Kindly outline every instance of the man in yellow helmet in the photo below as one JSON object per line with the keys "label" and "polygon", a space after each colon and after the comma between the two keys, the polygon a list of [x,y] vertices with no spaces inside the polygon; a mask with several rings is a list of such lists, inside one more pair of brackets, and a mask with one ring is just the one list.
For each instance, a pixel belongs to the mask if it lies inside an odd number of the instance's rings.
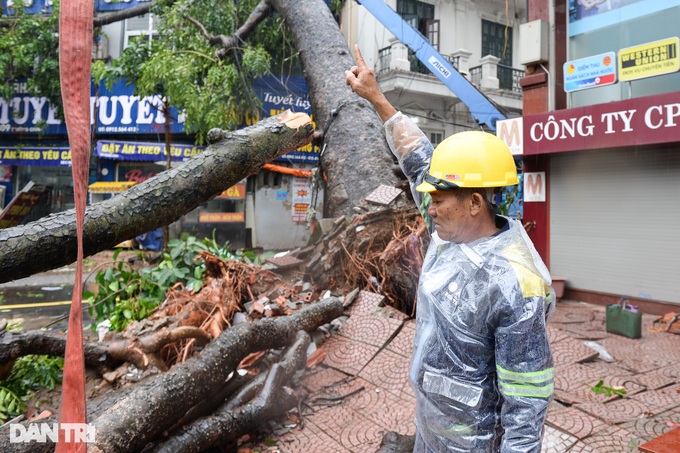
{"label": "man in yellow helmet", "polygon": [[388,143],[410,183],[414,197],[432,234],[430,245],[423,263],[418,290],[416,329],[410,379],[416,395],[416,428],[415,452],[540,452],[545,418],[553,392],[553,362],[546,325],[554,300],[549,273],[519,221],[497,215],[493,199],[494,189],[519,183],[515,165],[508,147],[494,135],[479,131],[467,131],[452,135],[434,149],[423,133],[410,120],[395,109],[380,91],[372,70],[366,66],[357,46],[356,65],[345,73],[347,83],[353,91],[371,103],[384,123]]}

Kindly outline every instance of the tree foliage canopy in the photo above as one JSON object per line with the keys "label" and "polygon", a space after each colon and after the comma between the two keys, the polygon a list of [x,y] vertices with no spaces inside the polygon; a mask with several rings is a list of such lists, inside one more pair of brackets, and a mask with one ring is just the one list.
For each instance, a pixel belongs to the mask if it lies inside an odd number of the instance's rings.
{"label": "tree foliage canopy", "polygon": [[[195,135],[198,143],[203,143],[210,128],[233,129],[243,125],[245,116],[249,114],[257,118],[261,104],[252,88],[254,78],[270,73],[282,77],[299,74],[297,52],[281,19],[277,14],[271,13],[242,40],[236,33],[261,1],[257,0],[242,0],[235,2],[215,2],[211,0],[156,0],[150,10],[156,20],[158,33],[152,38],[142,35],[132,40],[119,58],[111,62],[94,61],[92,69],[95,82],[110,85],[119,78],[135,85],[135,95],[161,95],[170,106],[177,107],[185,116],[185,132]],[[60,97],[58,55],[58,22],[59,0],[54,0],[53,14],[47,16],[25,14],[19,1],[12,17],[2,11],[0,42],[0,98],[9,99],[13,96],[16,80],[26,80],[29,94],[48,97],[54,105],[61,106]],[[234,40],[235,45],[224,48],[225,39]],[[342,2],[333,0],[333,8],[339,8]],[[100,28],[95,30],[95,36],[102,33]]]}
{"label": "tree foliage canopy", "polygon": [[60,94],[58,59],[58,18],[59,4],[56,0],[53,7],[53,15],[46,16],[25,14],[22,1],[15,2],[15,9],[13,17],[10,21],[5,11],[0,11],[0,18],[4,19],[0,32],[0,84],[0,98],[11,99],[15,91],[15,82],[19,80],[25,80],[28,93],[45,96],[59,104]]}

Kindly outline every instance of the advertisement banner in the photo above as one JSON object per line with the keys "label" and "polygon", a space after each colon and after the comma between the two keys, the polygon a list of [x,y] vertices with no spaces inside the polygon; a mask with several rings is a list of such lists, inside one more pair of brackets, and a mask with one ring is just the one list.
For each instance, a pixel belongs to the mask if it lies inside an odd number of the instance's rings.
{"label": "advertisement banner", "polygon": [[221,199],[234,200],[244,200],[246,196],[246,185],[243,181],[229,188],[215,198]]}
{"label": "advertisement banner", "polygon": [[153,0],[95,0],[95,11],[102,12],[114,11],[118,11],[145,4],[149,4]]}
{"label": "advertisement banner", "polygon": [[307,178],[302,178],[292,177],[292,204],[291,213],[293,222],[305,222],[307,213],[311,203],[312,194],[311,179]]}
{"label": "advertisement banner", "polygon": [[570,37],[585,33],[592,32],[613,25],[632,20],[670,8],[678,6],[677,0],[569,0],[569,16],[568,33]]}
{"label": "advertisement banner", "polygon": [[71,166],[71,153],[69,147],[6,147],[0,146],[0,165],[9,166]]}
{"label": "advertisement banner", "polygon": [[43,185],[36,185],[34,182],[30,181],[12,200],[0,214],[0,229],[13,227],[20,224],[33,208],[36,205],[48,194],[48,188]]}
{"label": "advertisement banner", "polygon": [[[253,87],[258,97],[262,102],[262,117],[272,117],[288,109],[294,112],[308,113],[314,124],[314,118],[312,112],[305,80],[301,77],[288,77],[284,81],[271,76],[265,76],[255,80]],[[309,144],[276,159],[277,162],[306,163],[318,164],[319,160],[319,147]],[[250,125],[260,120],[258,117],[255,121],[246,121],[246,125]]]}
{"label": "advertisement banner", "polygon": [[201,212],[199,215],[199,223],[241,223],[245,222],[245,214],[242,212]]}
{"label": "advertisement banner", "polygon": [[[35,14],[51,14],[53,11],[53,0],[4,0],[0,0],[0,9],[2,9],[4,14],[11,16],[16,14],[18,10],[13,6],[20,1],[23,1],[23,13],[32,15]],[[144,4],[149,4],[153,0],[94,0],[95,6],[95,11],[102,12],[118,11]]]}
{"label": "advertisement banner", "polygon": [[[163,102],[161,96],[150,96],[140,97],[133,94],[135,87],[123,81],[116,81],[109,92],[103,84],[96,91],[93,83],[91,85],[90,112],[91,124],[96,126],[96,134],[163,134],[165,130],[165,118],[162,112]],[[65,122],[57,116],[57,108],[44,96],[35,96],[28,94],[26,84],[22,82],[14,83],[15,89],[13,97],[8,100],[0,98],[0,134],[14,135],[19,134],[36,135],[40,134],[51,135],[67,135]],[[179,113],[176,108],[170,108],[171,116],[178,121],[172,121],[170,129],[174,133],[183,133],[184,116]]]}
{"label": "advertisement banner", "polygon": [[[165,163],[166,159],[165,144],[161,143],[129,142],[125,141],[99,140],[96,145],[95,151],[95,155],[104,158],[122,161],[147,161]],[[203,151],[205,147],[193,145],[179,144],[172,144],[170,149],[172,161],[177,162],[182,162],[187,160]]]}
{"label": "advertisement banner", "polygon": [[628,81],[676,72],[680,69],[680,61],[678,56],[679,38],[677,37],[670,38],[619,50],[619,77],[621,81]]}
{"label": "advertisement banner", "polygon": [[608,52],[606,53],[597,55],[577,60],[568,61],[564,63],[563,67],[564,85],[565,92],[569,92],[612,84],[616,82],[616,56],[614,52]]}

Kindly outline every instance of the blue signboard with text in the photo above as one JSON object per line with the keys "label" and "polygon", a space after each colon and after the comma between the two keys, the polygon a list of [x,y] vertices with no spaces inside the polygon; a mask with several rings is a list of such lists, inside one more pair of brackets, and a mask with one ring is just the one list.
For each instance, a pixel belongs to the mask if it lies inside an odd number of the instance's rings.
{"label": "blue signboard with text", "polygon": [[[272,76],[266,76],[255,80],[253,87],[262,103],[262,117],[270,117],[281,113],[285,110],[309,114],[314,123],[312,111],[305,79],[301,77],[288,77],[282,80]],[[295,163],[310,163],[315,164],[319,162],[319,149],[311,144],[280,157],[275,161]]]}

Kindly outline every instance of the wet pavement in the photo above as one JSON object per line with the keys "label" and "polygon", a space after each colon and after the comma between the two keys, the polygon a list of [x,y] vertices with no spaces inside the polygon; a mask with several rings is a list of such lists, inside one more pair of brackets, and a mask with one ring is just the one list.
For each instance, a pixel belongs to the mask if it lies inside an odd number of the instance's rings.
{"label": "wet pavement", "polygon": [[56,331],[65,330],[68,323],[67,318],[71,304],[73,280],[69,283],[55,280],[50,283],[42,285],[36,285],[34,280],[27,286],[28,280],[20,285],[0,285],[0,318],[7,318],[9,322],[20,323],[23,330],[29,330],[45,328]]}
{"label": "wet pavement", "polygon": [[[549,410],[542,451],[546,453],[577,452],[609,453],[638,452],[638,446],[680,425],[680,335],[656,331],[653,322],[658,316],[643,315],[641,339],[633,339],[605,332],[605,307],[574,301],[562,300],[548,325],[555,359],[555,398]],[[362,291],[353,306],[350,319],[322,345],[327,355],[323,362],[307,372],[303,380],[304,400],[302,422],[294,417],[289,422],[277,425],[265,441],[251,446],[255,451],[284,452],[376,452],[383,436],[388,430],[410,435],[416,431],[413,421],[415,399],[407,380],[415,322],[389,307],[379,307],[382,296]],[[597,394],[591,388],[601,380],[609,387],[622,387],[627,391],[624,396]]]}

